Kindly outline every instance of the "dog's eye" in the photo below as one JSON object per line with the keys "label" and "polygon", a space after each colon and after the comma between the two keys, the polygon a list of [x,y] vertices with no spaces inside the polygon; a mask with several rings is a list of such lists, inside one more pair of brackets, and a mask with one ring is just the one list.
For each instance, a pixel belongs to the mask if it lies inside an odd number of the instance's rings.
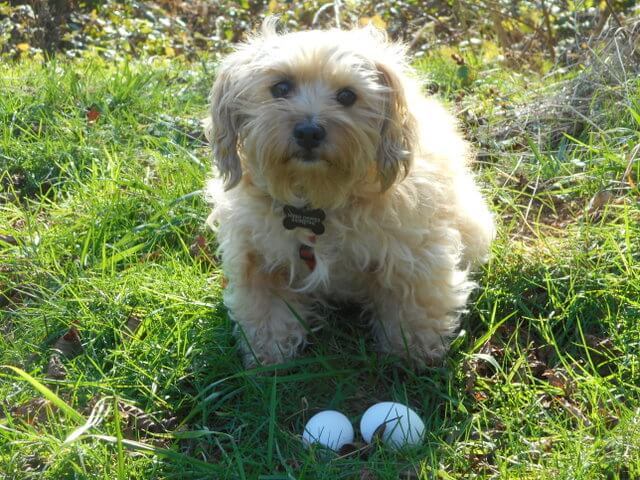
{"label": "dog's eye", "polygon": [[276,98],[283,98],[287,96],[293,89],[293,84],[289,81],[285,80],[280,82],[279,82],[272,86],[270,90],[273,97]]}
{"label": "dog's eye", "polygon": [[339,103],[346,107],[348,107],[354,104],[357,98],[356,94],[351,90],[346,88],[338,91],[336,98]]}

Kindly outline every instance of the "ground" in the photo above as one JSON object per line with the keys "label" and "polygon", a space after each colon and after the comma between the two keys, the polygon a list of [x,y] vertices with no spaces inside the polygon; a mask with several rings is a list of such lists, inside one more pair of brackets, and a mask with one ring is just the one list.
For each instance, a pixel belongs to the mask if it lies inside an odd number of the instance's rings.
{"label": "ground", "polygon": [[[124,478],[361,479],[432,478],[628,479],[640,477],[640,209],[638,202],[640,82],[632,77],[616,95],[600,103],[598,121],[550,146],[523,129],[519,148],[497,139],[507,111],[531,99],[530,91],[576,77],[566,71],[547,76],[514,70],[484,56],[466,58],[474,78],[461,71],[460,61],[443,50],[422,56],[415,64],[431,86],[465,122],[466,132],[480,150],[476,172],[499,223],[491,260],[476,276],[479,288],[463,320],[460,334],[443,364],[418,373],[400,361],[375,354],[365,328],[347,311],[330,321],[300,358],[280,367],[243,370],[220,297],[224,281],[215,255],[215,236],[203,227],[207,208],[200,193],[212,163],[199,124],[215,72],[216,58],[149,57],[112,62],[96,56],[48,61],[27,58],[0,64],[0,357],[0,479]],[[321,409],[338,409],[356,424],[367,406],[388,399],[410,404],[424,419],[427,433],[423,446],[397,452],[379,445],[335,457],[304,447],[299,439],[306,419]]]}

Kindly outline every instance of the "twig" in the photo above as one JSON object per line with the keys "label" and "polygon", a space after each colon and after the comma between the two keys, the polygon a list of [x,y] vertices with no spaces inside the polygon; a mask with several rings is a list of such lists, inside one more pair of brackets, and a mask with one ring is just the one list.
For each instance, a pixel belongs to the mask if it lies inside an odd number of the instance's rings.
{"label": "twig", "polygon": [[[623,29],[623,25],[619,17],[611,4],[610,0],[605,0],[608,8],[611,14],[620,28]],[[626,37],[626,32],[622,31],[622,32],[625,37]]]}
{"label": "twig", "polygon": [[312,26],[317,26],[319,19],[319,18],[324,12],[330,8],[334,7],[334,3],[326,3],[319,8],[315,14],[312,20]]}
{"label": "twig", "polygon": [[555,50],[554,46],[555,42],[548,8],[546,4],[545,0],[541,0],[541,4],[543,12],[544,20],[546,27],[547,31],[546,40],[547,45],[552,61],[555,62]]}
{"label": "twig", "polygon": [[334,15],[337,29],[341,29],[340,16],[340,0],[335,0],[332,2],[330,2],[323,5],[317,10],[312,20],[312,26],[317,26],[320,16],[332,7],[334,10]]}
{"label": "twig", "polygon": [[631,171],[637,155],[640,151],[640,145],[638,143],[632,151],[629,157],[628,163],[624,172],[622,178],[621,184],[624,185],[626,181],[626,183],[633,187],[633,181],[631,178]]}
{"label": "twig", "polygon": [[408,46],[408,50],[412,50],[420,39],[423,33],[428,29],[436,25],[437,24],[441,26],[447,33],[451,35],[453,33],[449,27],[443,22],[439,19],[429,14],[425,14],[425,18],[432,21],[427,22],[414,34],[412,39]]}
{"label": "twig", "polygon": [[339,30],[341,28],[340,17],[340,8],[341,4],[340,0],[334,0],[334,10],[336,26]]}
{"label": "twig", "polygon": [[604,131],[601,127],[596,124],[588,117],[570,104],[549,104],[550,107],[558,109],[566,108],[572,112],[576,115],[582,120],[587,123],[596,130],[600,133],[604,133]]}
{"label": "twig", "polygon": [[428,22],[424,25],[414,34],[412,39],[408,46],[408,50],[413,50],[413,49],[421,37],[424,32],[425,31],[429,28],[433,26],[434,26],[434,22]]}

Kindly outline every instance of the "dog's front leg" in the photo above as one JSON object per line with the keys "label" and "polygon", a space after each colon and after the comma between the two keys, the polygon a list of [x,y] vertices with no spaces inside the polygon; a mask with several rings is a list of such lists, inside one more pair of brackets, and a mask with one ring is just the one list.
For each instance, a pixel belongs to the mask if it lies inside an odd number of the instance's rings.
{"label": "dog's front leg", "polygon": [[307,331],[303,323],[308,316],[309,307],[302,296],[292,291],[287,285],[287,275],[285,271],[265,272],[259,255],[250,253],[246,255],[240,269],[236,258],[232,264],[235,268],[227,273],[229,282],[224,295],[224,301],[232,318],[236,324],[235,331],[243,356],[245,366],[250,367],[262,364],[272,364],[281,363],[295,356],[305,343]]}
{"label": "dog's front leg", "polygon": [[458,326],[460,314],[474,285],[468,278],[468,272],[457,269],[458,256],[454,254],[443,254],[437,262],[416,259],[413,268],[405,268],[398,262],[392,276],[385,275],[376,284],[372,293],[373,305],[373,328],[380,350],[416,361],[419,368],[431,364],[442,357],[446,352]]}

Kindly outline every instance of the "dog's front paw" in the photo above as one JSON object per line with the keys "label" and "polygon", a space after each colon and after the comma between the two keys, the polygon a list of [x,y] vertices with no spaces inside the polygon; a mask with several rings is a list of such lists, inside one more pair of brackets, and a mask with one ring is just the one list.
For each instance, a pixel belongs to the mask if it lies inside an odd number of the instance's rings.
{"label": "dog's front paw", "polygon": [[280,332],[279,336],[275,337],[273,331],[264,331],[261,329],[257,331],[252,335],[247,335],[246,332],[237,332],[243,363],[246,368],[282,364],[296,356],[306,343],[304,330],[299,330],[296,328],[287,332]]}
{"label": "dog's front paw", "polygon": [[377,345],[379,350],[405,359],[417,370],[441,364],[443,358],[446,354],[458,323],[457,314],[436,318],[430,317],[412,318],[410,322],[396,317],[395,321],[377,322],[374,326],[374,332],[377,338]]}

